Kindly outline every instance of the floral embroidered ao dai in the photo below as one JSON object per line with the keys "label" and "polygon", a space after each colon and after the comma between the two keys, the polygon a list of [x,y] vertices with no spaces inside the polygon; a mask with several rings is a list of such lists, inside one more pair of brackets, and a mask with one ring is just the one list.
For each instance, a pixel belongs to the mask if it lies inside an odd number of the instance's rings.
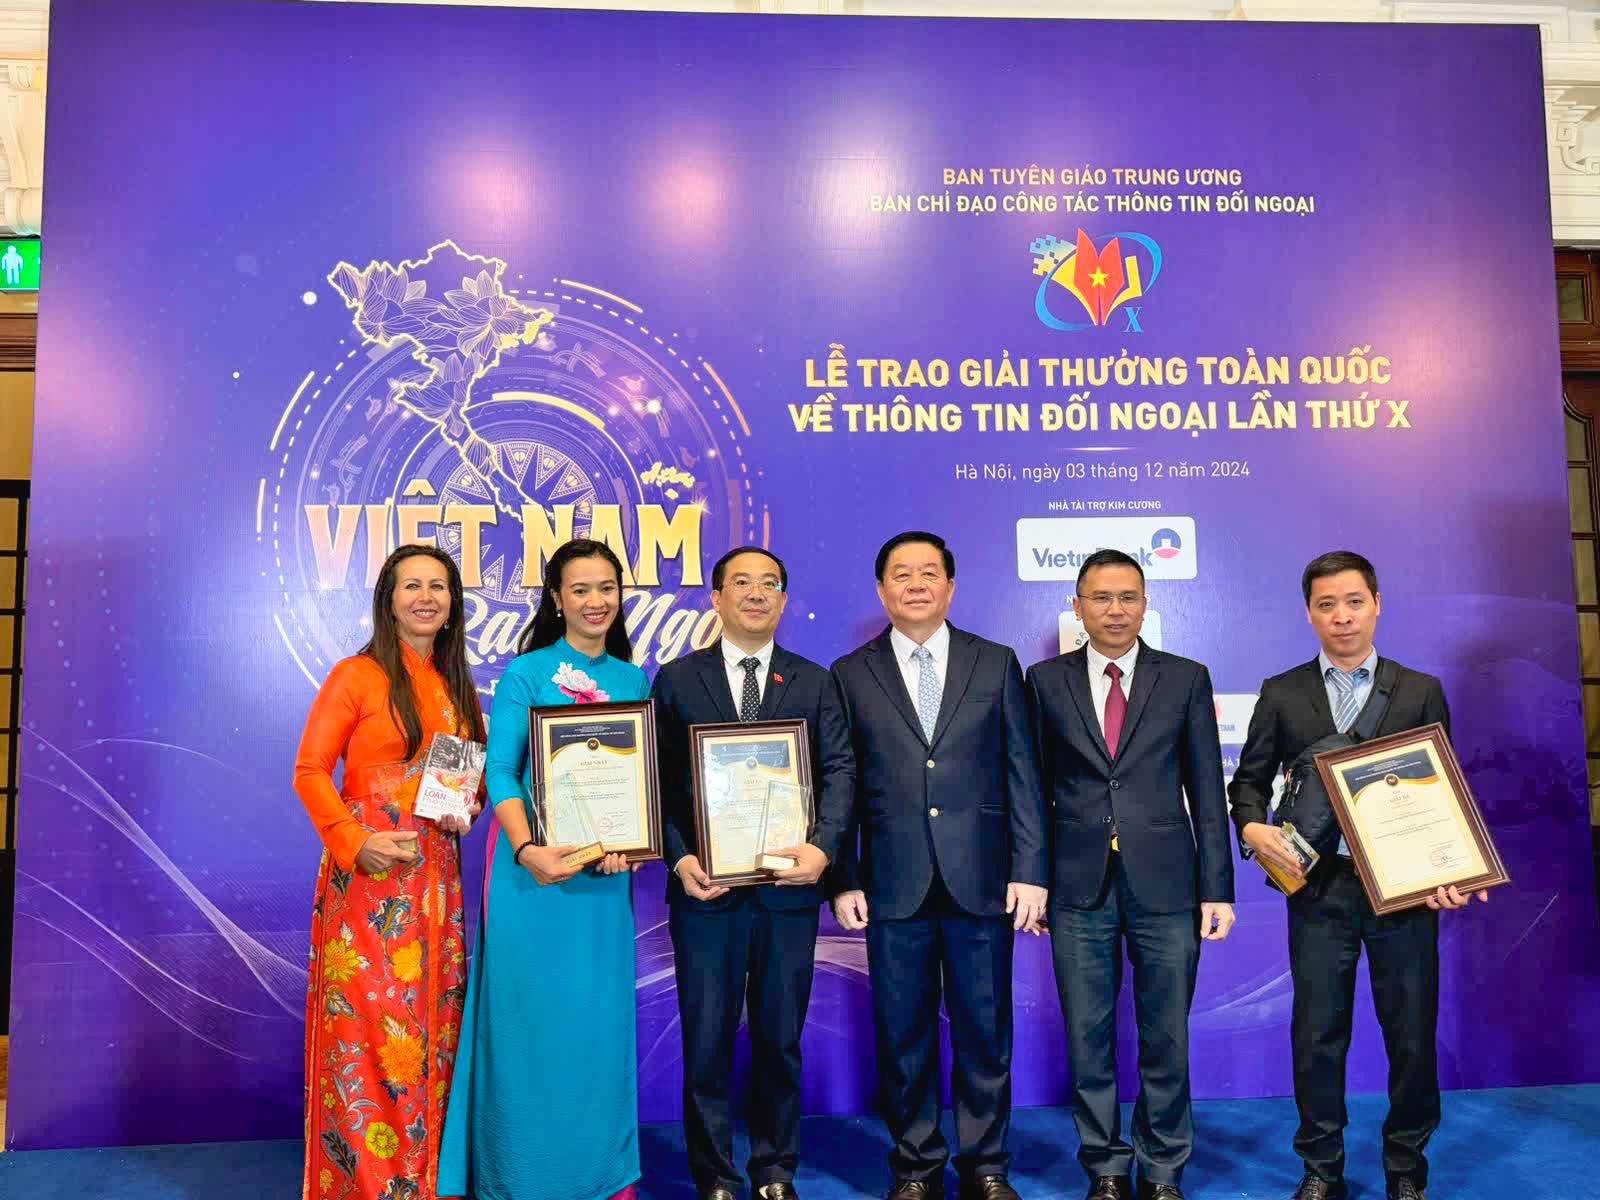
{"label": "floral embroidered ao dai", "polygon": [[[313,909],[306,1035],[306,1098],[304,1200],[431,1200],[464,996],[465,956],[464,912],[458,838],[411,814],[421,765],[435,732],[458,733],[456,713],[443,679],[428,661],[406,646],[403,651],[423,727],[421,750],[405,762],[405,738],[388,707],[388,679],[374,660],[358,655],[336,664],[313,703],[296,761],[295,786],[324,844]],[[416,831],[419,857],[396,870],[368,876],[355,869],[355,859],[369,834],[382,830]],[[342,789],[335,790],[331,774],[341,758],[345,764]]]}

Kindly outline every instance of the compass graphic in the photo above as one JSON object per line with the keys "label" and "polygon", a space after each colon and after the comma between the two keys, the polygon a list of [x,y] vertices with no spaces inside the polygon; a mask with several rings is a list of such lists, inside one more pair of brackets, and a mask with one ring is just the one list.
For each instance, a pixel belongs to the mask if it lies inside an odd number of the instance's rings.
{"label": "compass graphic", "polygon": [[713,365],[681,348],[677,335],[649,323],[641,306],[595,287],[559,278],[543,286],[505,287],[506,264],[444,242],[414,262],[337,265],[327,278],[344,302],[358,338],[341,360],[304,376],[270,440],[257,492],[258,524],[280,592],[274,617],[285,646],[309,680],[318,685],[334,662],[358,648],[370,627],[371,574],[391,546],[430,537],[462,565],[469,648],[481,687],[491,689],[537,601],[544,556],[569,537],[594,536],[617,546],[632,575],[624,604],[639,663],[707,642],[716,634],[715,614],[685,608],[703,600],[702,559],[736,543],[765,541],[769,515],[750,487],[749,427]]}

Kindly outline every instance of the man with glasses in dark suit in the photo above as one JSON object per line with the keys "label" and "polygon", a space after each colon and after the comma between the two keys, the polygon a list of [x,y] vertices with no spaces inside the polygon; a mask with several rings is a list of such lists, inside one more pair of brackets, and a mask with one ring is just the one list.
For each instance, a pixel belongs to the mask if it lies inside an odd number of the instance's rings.
{"label": "man with glasses in dark suit", "polygon": [[[795,1177],[799,1162],[801,1038],[814,976],[814,954],[822,895],[819,879],[829,862],[839,856],[854,799],[854,764],[838,690],[828,670],[776,645],[775,633],[786,605],[789,579],[785,564],[766,548],[747,546],[728,551],[711,569],[712,604],[722,620],[722,636],[712,646],[667,663],[654,682],[665,833],[669,913],[683,1041],[684,1121],[690,1171],[700,1200],[734,1200],[739,1184],[732,1143],[731,1084],[735,1039],[742,1013],[747,1012],[752,1064],[748,1111],[751,1155],[747,1167],[753,1191],[762,1200],[797,1200]],[[773,851],[796,865],[773,873],[773,882],[731,889],[713,882],[699,859],[692,800],[691,725],[797,719],[806,720],[817,821],[805,844]]]}
{"label": "man with glasses in dark suit", "polygon": [[[1194,1141],[1189,1080],[1189,1019],[1202,941],[1222,941],[1235,923],[1233,864],[1212,685],[1203,664],[1146,646],[1139,636],[1146,608],[1143,570],[1132,556],[1108,548],[1089,555],[1080,569],[1073,606],[1089,637],[1087,645],[1030,668],[1027,679],[1036,718],[1043,781],[1054,811],[1050,926],[1056,973],[1068,1034],[1073,1116],[1081,1139],[1079,1159],[1091,1179],[1089,1200],[1129,1200],[1136,1164],[1140,1198],[1181,1200],[1180,1181]],[[1122,1138],[1115,1062],[1116,1010],[1125,947],[1131,961],[1139,1044],[1140,1093],[1134,1109],[1131,1144]]]}

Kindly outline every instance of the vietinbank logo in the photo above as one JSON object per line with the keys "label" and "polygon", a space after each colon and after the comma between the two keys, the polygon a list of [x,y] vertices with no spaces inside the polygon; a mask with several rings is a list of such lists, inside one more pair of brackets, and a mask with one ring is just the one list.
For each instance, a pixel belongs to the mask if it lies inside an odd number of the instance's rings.
{"label": "vietinbank logo", "polygon": [[1193,518],[1164,516],[1156,518],[1020,518],[1016,526],[1018,577],[1026,581],[1075,580],[1083,561],[1095,551],[1106,548],[1121,550],[1137,560],[1148,579],[1193,579],[1197,573],[1196,532]]}
{"label": "vietinbank logo", "polygon": [[1042,277],[1035,299],[1036,316],[1049,328],[1064,331],[1080,331],[1109,325],[1117,314],[1116,328],[1123,333],[1142,333],[1141,318],[1143,306],[1131,302],[1142,298],[1155,284],[1161,272],[1164,257],[1158,244],[1145,235],[1125,231],[1112,234],[1099,245],[1081,228],[1072,244],[1049,234],[1031,242],[1035,274]]}

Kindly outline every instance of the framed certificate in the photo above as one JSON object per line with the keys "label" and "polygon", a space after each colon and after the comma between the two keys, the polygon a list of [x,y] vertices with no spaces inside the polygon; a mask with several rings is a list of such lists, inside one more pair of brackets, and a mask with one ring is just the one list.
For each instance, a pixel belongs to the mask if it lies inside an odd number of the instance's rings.
{"label": "framed certificate", "polygon": [[653,701],[638,701],[541,707],[530,709],[530,758],[541,843],[576,846],[597,858],[593,849],[597,844],[603,853],[622,853],[631,861],[649,861],[663,857]]}
{"label": "framed certificate", "polygon": [[771,882],[771,871],[794,865],[793,861],[772,855],[767,851],[803,842],[813,828],[814,818],[807,725],[803,719],[777,721],[694,725],[689,728],[693,778],[693,800],[699,863],[714,883],[727,887]]}
{"label": "framed certificate", "polygon": [[1316,755],[1316,765],[1373,910],[1382,915],[1422,905],[1437,887],[1454,885],[1464,892],[1481,890],[1511,882],[1441,724],[1434,724]]}

